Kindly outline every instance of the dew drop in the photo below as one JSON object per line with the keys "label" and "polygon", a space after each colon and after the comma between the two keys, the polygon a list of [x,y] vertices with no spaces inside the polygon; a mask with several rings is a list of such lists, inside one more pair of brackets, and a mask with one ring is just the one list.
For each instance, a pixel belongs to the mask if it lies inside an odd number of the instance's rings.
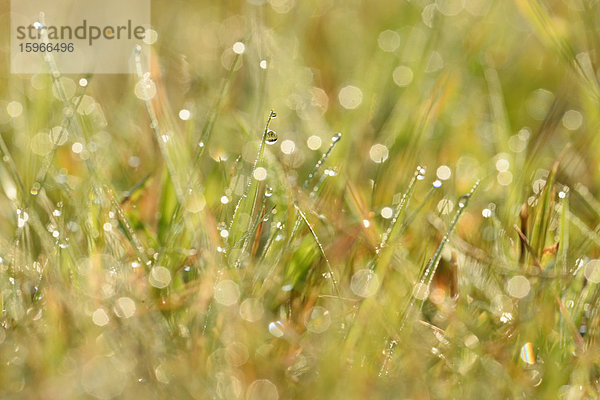
{"label": "dew drop", "polygon": [[507,291],[512,297],[520,299],[526,297],[529,293],[531,289],[530,283],[528,279],[524,276],[520,275],[516,275],[510,279],[507,284]]}
{"label": "dew drop", "polygon": [[447,180],[450,178],[452,173],[450,168],[446,165],[441,165],[436,171],[436,175],[441,181]]}
{"label": "dew drop", "polygon": [[413,297],[414,297],[419,300],[426,300],[429,295],[429,286],[424,283],[417,283],[413,288],[413,294],[412,292]]}
{"label": "dew drop", "polygon": [[256,298],[247,298],[240,304],[239,313],[241,318],[249,322],[255,322],[259,320],[263,317],[264,312],[264,308],[262,303],[260,299]]}
{"label": "dew drop", "polygon": [[333,136],[331,140],[335,143],[336,142],[337,142],[341,139],[342,135],[342,134],[343,133],[339,132],[337,133]]}
{"label": "dew drop", "polygon": [[322,142],[320,137],[315,135],[311,135],[307,140],[307,145],[310,150],[318,150],[321,146]]}
{"label": "dew drop", "polygon": [[244,43],[240,42],[236,42],[232,47],[233,52],[236,54],[240,55],[244,53],[246,48]]}
{"label": "dew drop", "polygon": [[147,76],[145,74],[144,78],[137,83],[134,90],[136,97],[142,100],[148,101],[155,97],[157,90],[155,83]]}
{"label": "dew drop", "polygon": [[214,291],[213,296],[216,302],[225,306],[231,306],[237,303],[240,296],[240,292],[239,288],[237,284],[231,280],[222,280],[214,286]]}
{"label": "dew drop", "polygon": [[79,142],[76,142],[72,144],[71,148],[72,152],[76,154],[80,154],[83,150],[84,148],[83,144]]}
{"label": "dew drop", "polygon": [[108,315],[104,309],[100,308],[98,308],[93,312],[92,317],[93,322],[98,326],[104,326],[108,324],[110,320]]}
{"label": "dew drop", "polygon": [[181,109],[178,114],[180,119],[184,121],[186,121],[190,119],[191,118],[191,114],[190,110],[186,109]]}
{"label": "dew drop", "polygon": [[267,171],[266,169],[262,167],[257,167],[253,173],[253,177],[257,180],[259,181],[263,181],[266,179],[267,175]]}
{"label": "dew drop", "polygon": [[379,287],[379,279],[375,272],[369,269],[361,269],[356,272],[352,277],[350,286],[353,293],[358,296],[366,298],[371,296],[375,294]]}
{"label": "dew drop", "polygon": [[278,139],[278,136],[276,132],[272,130],[269,129],[266,134],[265,141],[267,144],[272,145],[276,143]]}
{"label": "dew drop", "polygon": [[128,297],[120,297],[116,302],[113,308],[114,313],[120,318],[130,318],[135,314],[136,310],[136,305],[134,300]]}
{"label": "dew drop", "polygon": [[267,186],[265,189],[265,196],[267,197],[271,197],[273,194],[273,189],[271,187]]}
{"label": "dew drop", "polygon": [[584,274],[587,280],[593,283],[600,283],[600,260],[598,259],[592,259],[585,265]]}
{"label": "dew drop", "polygon": [[454,208],[454,204],[452,200],[444,198],[438,202],[437,209],[440,214],[445,215],[449,214]]}
{"label": "dew drop", "polygon": [[30,194],[34,196],[36,196],[38,195],[41,188],[41,186],[39,182],[35,182],[32,186],[31,191],[30,189]]}
{"label": "dew drop", "polygon": [[392,218],[393,214],[393,209],[390,207],[383,207],[380,213],[383,218],[388,219]]}
{"label": "dew drop", "polygon": [[289,140],[284,140],[281,145],[281,150],[283,153],[288,155],[291,154],[295,151],[295,148],[296,146],[294,141],[287,139]]}
{"label": "dew drop", "polygon": [[270,322],[268,326],[268,329],[271,334],[272,335],[278,338],[284,336],[283,325],[280,321],[276,321],[274,322]]}
{"label": "dew drop", "polygon": [[387,147],[385,145],[379,144],[374,144],[371,148],[369,154],[372,161],[376,163],[382,163],[386,161],[389,155],[389,151]]}
{"label": "dew drop", "polygon": [[170,271],[166,268],[162,266],[156,266],[151,269],[149,279],[149,283],[154,287],[161,289],[166,287],[170,284],[171,280],[171,275]]}
{"label": "dew drop", "polygon": [[531,342],[526,342],[522,347],[520,352],[520,356],[523,361],[528,364],[532,365],[536,363],[533,346]]}
{"label": "dew drop", "polygon": [[23,111],[23,107],[21,103],[17,101],[11,101],[7,106],[6,108],[7,112],[10,117],[15,118],[19,117],[22,113]]}
{"label": "dew drop", "polygon": [[460,196],[458,201],[458,205],[461,209],[462,208],[466,207],[471,196],[470,194],[463,194],[465,195]]}
{"label": "dew drop", "polygon": [[246,396],[246,400],[278,400],[279,396],[277,388],[271,381],[264,379],[260,379],[254,381],[249,385]]}
{"label": "dew drop", "polygon": [[323,307],[319,306],[315,306],[311,311],[309,316],[305,322],[305,325],[308,331],[319,334],[324,332],[330,327],[331,323],[331,317],[329,311]]}
{"label": "dew drop", "polygon": [[24,227],[28,219],[29,221],[29,213],[28,215],[25,211],[19,210],[17,210],[17,226],[20,228]]}

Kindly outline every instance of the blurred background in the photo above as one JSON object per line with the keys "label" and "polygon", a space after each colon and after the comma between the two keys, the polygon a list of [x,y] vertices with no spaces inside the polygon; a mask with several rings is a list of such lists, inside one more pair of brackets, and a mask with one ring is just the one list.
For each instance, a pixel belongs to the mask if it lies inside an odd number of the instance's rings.
{"label": "blurred background", "polygon": [[[3,310],[0,337],[0,395],[9,398],[236,398],[475,398],[490,390],[489,398],[556,395],[590,397],[598,387],[597,362],[576,357],[567,322],[559,322],[557,303],[542,290],[526,290],[522,296],[504,281],[522,272],[535,288],[555,285],[531,276],[514,224],[526,234],[543,226],[532,244],[544,268],[560,265],[550,247],[561,241],[564,214],[572,234],[558,273],[575,276],[583,263],[598,256],[598,125],[598,61],[600,46],[598,1],[588,0],[386,0],[152,1],[151,51],[148,78],[131,75],[72,76],[9,74],[9,1],[0,2],[0,129],[4,162],[0,167],[0,256]],[[481,181],[456,227],[457,238],[444,250],[441,271],[459,276],[438,284],[445,300],[427,300],[424,319],[447,330],[442,341],[430,327],[411,321],[411,329],[403,330],[401,309],[427,260],[432,256],[460,206],[459,197]],[[393,251],[385,264],[390,273],[379,279],[380,295],[366,314],[361,304],[377,297],[353,277],[374,259],[379,236],[395,223],[396,210],[418,167],[422,166]],[[575,329],[596,317],[590,310],[595,291],[579,299],[581,279],[571,285]],[[381,353],[394,336],[399,344],[390,379],[380,377]],[[341,138],[310,185],[302,185],[339,131]],[[257,159],[270,110],[278,114],[268,125],[276,136]],[[332,299],[331,276],[317,277],[336,275],[344,301]],[[528,342],[547,358],[529,363]],[[255,190],[264,201],[248,205],[244,199]],[[449,298],[462,286],[458,307]],[[258,228],[251,221],[258,213],[265,223]],[[553,208],[566,197],[570,208]],[[306,226],[294,207],[305,211]],[[251,240],[243,236],[248,229],[257,236]],[[266,175],[257,174],[258,159]]]}

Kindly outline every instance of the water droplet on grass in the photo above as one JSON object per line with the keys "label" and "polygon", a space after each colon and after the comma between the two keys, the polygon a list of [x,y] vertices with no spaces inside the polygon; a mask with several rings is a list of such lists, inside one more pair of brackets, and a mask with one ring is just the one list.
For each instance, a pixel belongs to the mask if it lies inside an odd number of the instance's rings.
{"label": "water droplet on grass", "polygon": [[244,53],[246,48],[245,44],[241,42],[236,42],[232,47],[233,52],[236,54],[240,55]]}
{"label": "water droplet on grass", "polygon": [[331,140],[333,141],[331,142],[337,142],[341,139],[342,135],[342,134],[343,133],[340,132],[336,133],[336,134],[332,136]]}
{"label": "water droplet on grass", "polygon": [[309,316],[305,322],[305,325],[308,331],[319,334],[324,332],[330,327],[331,323],[331,317],[329,311],[323,307],[319,306],[315,306],[311,311]]}
{"label": "water droplet on grass", "polygon": [[317,150],[321,147],[322,141],[320,137],[315,135],[311,135],[307,140],[307,145],[310,150]]}
{"label": "water droplet on grass", "polygon": [[454,204],[451,200],[444,198],[438,202],[437,209],[440,214],[445,215],[449,214],[453,209],[454,208]]}
{"label": "water droplet on grass", "polygon": [[71,148],[72,152],[76,154],[80,154],[83,150],[84,148],[83,144],[79,142],[76,142],[72,144]]}
{"label": "water droplet on grass", "polygon": [[342,88],[341,89],[338,94],[338,99],[340,104],[343,108],[351,110],[358,108],[361,104],[363,100],[363,93],[361,89],[355,86],[349,85]]}
{"label": "water droplet on grass", "polygon": [[18,210],[17,211],[18,216],[17,219],[17,226],[20,228],[24,227],[26,222],[28,221],[29,217],[28,213],[24,211]]}
{"label": "water droplet on grass", "polygon": [[261,167],[259,167],[254,170],[253,175],[254,178],[259,181],[263,181],[265,180],[267,176],[267,172],[265,168]]}
{"label": "water droplet on grass", "polygon": [[21,103],[17,101],[11,101],[7,106],[6,108],[7,112],[10,117],[15,118],[19,117],[22,113],[23,111],[23,107]]}
{"label": "water droplet on grass", "polygon": [[392,218],[393,214],[393,209],[390,207],[383,207],[380,213],[383,218],[388,219]]}
{"label": "water droplet on grass", "polygon": [[409,85],[413,80],[414,74],[411,68],[405,65],[401,65],[394,69],[392,75],[392,79],[397,86],[401,87],[405,87]]}
{"label": "water droplet on grass", "polygon": [[375,272],[369,269],[361,269],[356,272],[352,277],[350,285],[352,292],[356,295],[364,298],[369,297],[375,294],[378,289],[380,284],[379,279]]}
{"label": "water droplet on grass", "polygon": [[289,140],[284,140],[281,144],[281,151],[285,154],[289,155],[293,153],[295,150],[296,146],[294,141],[287,139]]}
{"label": "water droplet on grass", "polygon": [[270,322],[268,326],[268,331],[269,329],[270,334],[278,338],[284,336],[283,328],[283,324],[279,321],[274,321],[276,322]]}
{"label": "water droplet on grass", "polygon": [[276,143],[278,139],[278,136],[276,132],[272,130],[268,129],[266,134],[265,141],[267,144],[272,145]]}
{"label": "water droplet on grass", "polygon": [[246,400],[278,400],[279,396],[278,393],[277,388],[271,381],[264,379],[256,380],[249,385],[246,396]]}
{"label": "water droplet on grass", "polygon": [[32,186],[31,191],[30,189],[30,194],[34,196],[36,196],[38,195],[41,188],[41,186],[39,182],[35,182]]}
{"label": "water droplet on grass", "polygon": [[213,296],[216,302],[225,306],[230,306],[236,304],[238,301],[240,296],[240,292],[239,288],[237,284],[231,280],[223,280],[215,285]]}
{"label": "water droplet on grass", "polygon": [[516,275],[510,279],[507,284],[507,291],[511,296],[516,298],[521,299],[525,297],[530,293],[531,287],[529,280],[524,276],[520,275]]}
{"label": "water droplet on grass", "polygon": [[186,121],[190,119],[191,117],[191,112],[187,109],[181,109],[178,114],[180,119],[184,121]]}
{"label": "water droplet on grass", "polygon": [[116,303],[113,309],[114,313],[120,318],[128,318],[132,317],[135,313],[136,309],[136,305],[133,299],[126,297],[122,297],[117,299]]}
{"label": "water droplet on grass", "polygon": [[109,317],[105,310],[101,308],[99,308],[93,312],[92,317],[93,322],[98,326],[104,326],[108,324],[109,322]]}
{"label": "water droplet on grass", "polygon": [[166,287],[170,284],[171,280],[171,275],[170,271],[166,268],[162,266],[156,266],[151,269],[149,279],[149,283],[154,287],[161,289]]}
{"label": "water droplet on grass", "polygon": [[239,313],[241,318],[249,322],[255,322],[259,320],[263,317],[264,311],[263,305],[260,299],[254,298],[247,298],[240,304]]}
{"label": "water droplet on grass", "polygon": [[142,100],[146,101],[150,100],[156,96],[157,90],[155,83],[149,78],[146,74],[143,79],[138,82],[135,86],[134,90],[136,97]]}
{"label": "water droplet on grass", "polygon": [[267,197],[271,197],[273,194],[273,189],[271,187],[267,186],[265,189],[265,196]]}
{"label": "water droplet on grass", "polygon": [[600,283],[600,259],[591,259],[586,265],[584,270],[584,274],[588,281],[592,282],[593,283]]}
{"label": "water droplet on grass", "polygon": [[534,351],[533,346],[531,342],[526,342],[522,347],[520,352],[520,356],[523,361],[528,364],[532,365],[536,363]]}
{"label": "water droplet on grass", "polygon": [[389,151],[387,147],[385,145],[381,144],[374,144],[371,148],[369,153],[370,157],[371,160],[376,163],[382,163],[386,161],[389,155]]}
{"label": "water droplet on grass", "polygon": [[458,204],[459,208],[463,208],[466,207],[471,196],[471,194],[464,194],[459,197]]}
{"label": "water droplet on grass", "polygon": [[450,178],[452,173],[450,168],[446,165],[442,165],[436,169],[436,175],[441,181],[447,180]]}

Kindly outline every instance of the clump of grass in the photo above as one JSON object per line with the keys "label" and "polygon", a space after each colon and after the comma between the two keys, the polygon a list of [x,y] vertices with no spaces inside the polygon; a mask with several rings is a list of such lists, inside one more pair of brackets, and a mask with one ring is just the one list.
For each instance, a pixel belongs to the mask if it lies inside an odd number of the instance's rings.
{"label": "clump of grass", "polygon": [[[0,361],[0,398],[195,398],[199,399],[374,398],[598,398],[598,364],[600,204],[595,132],[599,122],[595,55],[599,50],[594,20],[582,17],[598,12],[595,2],[409,2],[393,10],[382,0],[367,4],[319,5],[279,1],[265,3],[156,5],[155,23],[160,39],[153,47],[148,67],[136,51],[137,76],[87,76],[85,85],[77,85],[78,77],[60,75],[49,58],[47,75],[13,76],[0,82]],[[189,48],[178,36],[207,38],[218,27],[218,34]],[[243,55],[230,51],[236,41],[245,42]],[[176,27],[165,17],[174,11],[182,22]]]}

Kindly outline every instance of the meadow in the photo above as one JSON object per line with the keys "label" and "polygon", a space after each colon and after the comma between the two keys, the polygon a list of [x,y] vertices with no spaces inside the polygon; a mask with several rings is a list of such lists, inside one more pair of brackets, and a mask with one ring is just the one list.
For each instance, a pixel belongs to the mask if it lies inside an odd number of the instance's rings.
{"label": "meadow", "polygon": [[[490,399],[592,399],[600,397],[600,199],[599,130],[600,124],[600,2],[596,0],[312,0],[152,1],[149,63],[135,52],[136,75],[67,75],[48,66],[47,74],[10,74],[9,24],[0,28],[0,396],[4,399]],[[9,0],[0,0],[0,21],[9,21]]]}

